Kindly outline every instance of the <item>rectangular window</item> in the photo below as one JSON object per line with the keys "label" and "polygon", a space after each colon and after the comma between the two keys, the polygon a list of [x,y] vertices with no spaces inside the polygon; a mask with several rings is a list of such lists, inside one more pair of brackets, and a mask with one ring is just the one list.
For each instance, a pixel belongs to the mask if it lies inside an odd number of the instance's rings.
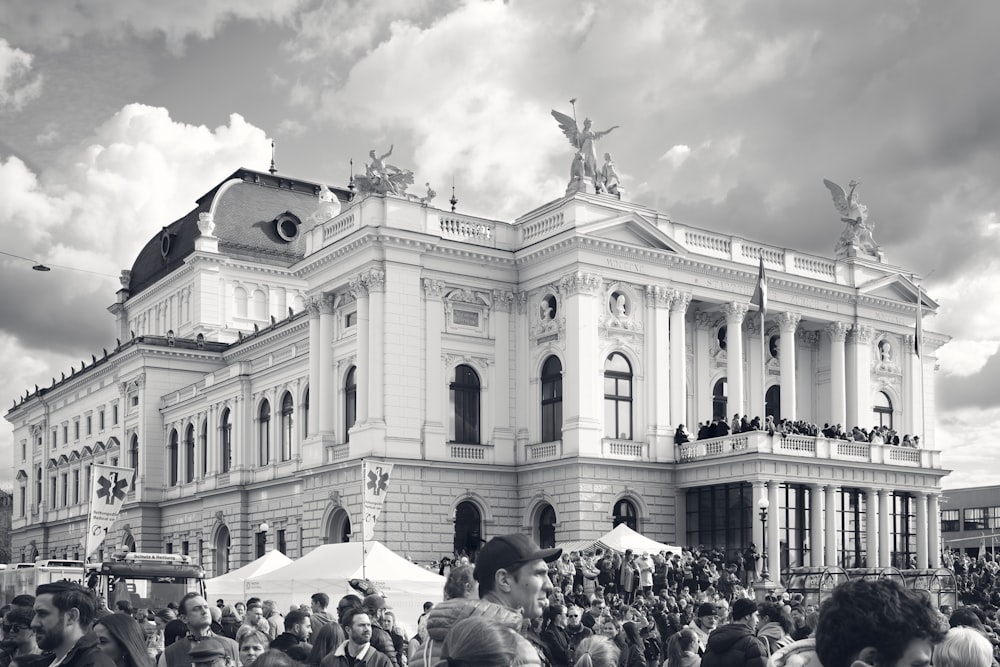
{"label": "rectangular window", "polygon": [[54,448],[58,443],[58,433],[57,429],[53,429],[51,433],[52,433],[51,444]]}
{"label": "rectangular window", "polygon": [[53,475],[50,479],[50,502],[49,509],[55,509],[57,505],[57,478]]}
{"label": "rectangular window", "polygon": [[186,541],[182,541],[181,547],[182,551],[181,550],[182,555],[189,555],[189,542],[185,540]]}
{"label": "rectangular window", "polygon": [[357,312],[355,311],[346,314],[345,319],[345,328],[351,328],[357,324]]}
{"label": "rectangular window", "polygon": [[62,439],[64,445],[68,443],[68,425],[63,424],[63,437]]}
{"label": "rectangular window", "polygon": [[173,552],[173,543],[168,541],[165,545],[165,553],[170,554],[174,553]]}
{"label": "rectangular window", "polygon": [[1000,528],[1000,507],[987,508],[987,516],[988,528],[993,529]]}
{"label": "rectangular window", "polygon": [[941,510],[941,532],[956,532],[960,530],[960,512],[956,509],[951,510]]}
{"label": "rectangular window", "polygon": [[80,471],[76,470],[72,472],[73,478],[73,504],[78,504],[80,501]]}
{"label": "rectangular window", "polygon": [[24,517],[26,516],[26,491],[27,487],[23,485],[20,487],[20,491],[19,508],[20,512],[19,516]]}
{"label": "rectangular window", "polygon": [[285,554],[287,550],[286,541],[286,533],[285,529],[278,529],[277,532],[277,550],[282,553]]}
{"label": "rectangular window", "polygon": [[22,461],[26,460],[26,442],[22,441],[21,446],[21,459]]}
{"label": "rectangular window", "polygon": [[80,436],[80,421],[75,419],[74,424],[74,440],[79,440]]}
{"label": "rectangular window", "polygon": [[113,425],[117,425],[119,421],[119,412],[117,404],[112,407],[112,421]]}
{"label": "rectangular window", "polygon": [[98,414],[98,427],[101,432],[105,429],[105,410],[100,410]]}
{"label": "rectangular window", "polygon": [[86,435],[90,436],[91,434],[92,436],[92,418],[89,414],[87,417],[86,415]]}
{"label": "rectangular window", "polygon": [[963,530],[984,530],[987,528],[986,523],[986,512],[984,508],[967,508],[962,512],[964,513],[963,522]]}
{"label": "rectangular window", "polygon": [[65,507],[68,503],[68,474],[64,472],[61,476],[61,506]]}

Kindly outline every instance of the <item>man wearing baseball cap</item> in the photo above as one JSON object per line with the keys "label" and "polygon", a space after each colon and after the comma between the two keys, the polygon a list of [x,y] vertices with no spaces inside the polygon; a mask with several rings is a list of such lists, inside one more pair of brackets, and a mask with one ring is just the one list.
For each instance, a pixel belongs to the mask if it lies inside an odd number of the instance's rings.
{"label": "man wearing baseball cap", "polygon": [[695,620],[687,627],[693,631],[697,639],[698,651],[699,656],[703,656],[705,652],[710,634],[715,630],[718,625],[719,620],[718,609],[715,604],[708,602],[703,602],[697,607]]}
{"label": "man wearing baseball cap", "polygon": [[716,629],[709,638],[707,647],[701,662],[702,667],[765,667],[768,662],[768,651],[765,645],[755,634],[759,619],[758,605],[745,597],[734,600],[731,609],[732,622]]}

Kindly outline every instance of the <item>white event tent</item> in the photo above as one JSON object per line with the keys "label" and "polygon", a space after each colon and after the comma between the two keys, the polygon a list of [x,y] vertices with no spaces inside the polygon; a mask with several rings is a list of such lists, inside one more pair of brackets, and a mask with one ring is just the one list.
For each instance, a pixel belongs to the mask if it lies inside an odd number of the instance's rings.
{"label": "white event tent", "polygon": [[206,592],[210,601],[221,598],[228,604],[234,604],[238,601],[245,601],[248,596],[245,591],[245,581],[252,576],[263,574],[284,567],[294,561],[279,551],[271,550],[259,558],[242,567],[219,576],[205,581]]}
{"label": "white event tent", "polygon": [[676,554],[680,554],[681,548],[653,540],[629,528],[626,524],[622,523],[604,535],[594,540],[584,540],[558,544],[566,552],[575,551],[591,553],[598,548],[623,553],[630,548],[635,554],[647,553],[651,555],[663,551],[670,551]]}
{"label": "white event tent", "polygon": [[415,628],[425,601],[442,601],[445,578],[403,558],[377,541],[321,545],[297,560],[279,569],[249,578],[246,582],[246,595],[275,600],[280,611],[287,610],[291,604],[308,604],[313,593],[324,592],[330,596],[333,607],[342,596],[350,593],[358,594],[350,585],[349,580],[367,578],[385,595],[388,606],[395,611],[397,621],[410,629]]}

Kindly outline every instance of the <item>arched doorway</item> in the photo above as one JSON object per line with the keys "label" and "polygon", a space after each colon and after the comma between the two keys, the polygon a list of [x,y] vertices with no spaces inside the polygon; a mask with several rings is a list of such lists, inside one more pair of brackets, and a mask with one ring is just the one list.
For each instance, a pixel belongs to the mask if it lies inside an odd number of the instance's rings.
{"label": "arched doorway", "polygon": [[230,532],[226,526],[221,526],[216,536],[214,547],[214,572],[215,576],[220,576],[228,572],[230,568],[230,561],[231,541]]}
{"label": "arched doorway", "polygon": [[455,511],[454,545],[454,553],[467,555],[471,562],[475,562],[475,557],[483,543],[482,536],[482,518],[478,507],[473,502],[465,501],[458,504]]}
{"label": "arched doorway", "polygon": [[719,420],[723,421],[727,420],[727,378],[722,378],[715,383],[712,394],[712,410],[713,420]]}
{"label": "arched doorway", "polygon": [[538,542],[541,548],[545,549],[555,547],[556,543],[556,513],[551,505],[545,504],[539,512],[538,527]]}
{"label": "arched doorway", "polygon": [[130,553],[134,553],[136,550],[135,539],[131,533],[126,533],[123,541],[123,545],[126,550]]}
{"label": "arched doorway", "polygon": [[775,423],[779,422],[781,418],[780,411],[780,385],[772,385],[767,391],[765,395],[765,415],[770,416],[774,418]]}
{"label": "arched doorway", "polygon": [[621,499],[615,505],[613,511],[613,527],[617,527],[618,525],[623,523],[633,530],[638,532],[638,513],[635,505],[631,500],[625,499]]}
{"label": "arched doorway", "polygon": [[342,508],[339,508],[331,514],[324,535],[324,543],[328,544],[345,543],[350,541],[351,532],[351,522],[347,511]]}

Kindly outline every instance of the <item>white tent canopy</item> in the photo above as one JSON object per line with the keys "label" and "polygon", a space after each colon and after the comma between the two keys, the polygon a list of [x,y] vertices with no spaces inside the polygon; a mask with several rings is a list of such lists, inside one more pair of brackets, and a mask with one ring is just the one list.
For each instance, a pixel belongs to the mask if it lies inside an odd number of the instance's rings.
{"label": "white tent canopy", "polygon": [[238,601],[245,601],[247,597],[245,590],[245,580],[253,576],[270,572],[283,567],[294,561],[280,551],[272,550],[259,558],[240,568],[214,578],[205,581],[206,591],[211,600],[222,598],[228,604],[234,604]]}
{"label": "white tent canopy", "polygon": [[[275,600],[280,610],[288,609],[291,604],[308,604],[312,593],[325,592],[330,596],[332,606],[345,594],[356,593],[349,584],[350,579],[368,579],[383,592],[389,607],[396,612],[397,621],[411,629],[415,627],[425,601],[442,601],[445,578],[406,560],[377,541],[355,542],[321,545],[299,559],[279,569],[252,577],[246,581],[246,595]],[[367,547],[367,555],[362,551]]]}
{"label": "white tent canopy", "polygon": [[674,553],[680,553],[681,548],[652,540],[629,528],[626,524],[622,523],[604,535],[594,540],[583,540],[558,544],[566,552],[576,551],[591,553],[598,548],[623,553],[630,548],[636,554],[646,553],[652,554],[664,551],[670,551]]}

